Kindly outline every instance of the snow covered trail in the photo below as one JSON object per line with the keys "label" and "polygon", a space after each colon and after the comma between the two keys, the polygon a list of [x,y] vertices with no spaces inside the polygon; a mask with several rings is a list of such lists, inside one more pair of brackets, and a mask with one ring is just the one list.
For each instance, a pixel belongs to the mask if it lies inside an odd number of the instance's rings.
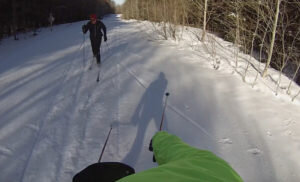
{"label": "snow covered trail", "polygon": [[96,84],[97,68],[88,69],[92,56],[88,34],[84,45],[81,30],[82,22],[57,26],[52,33],[45,29],[37,36],[18,41],[4,40],[0,47],[0,181],[25,182],[44,181],[42,182],[71,181],[73,175],[87,166],[97,161],[111,125],[113,129],[102,161],[122,161],[134,167],[138,172],[156,166],[152,161],[152,153],[148,151],[149,141],[159,127],[166,91],[170,92],[164,129],[180,137],[188,143],[198,148],[211,150],[229,162],[245,181],[299,181],[300,157],[298,152],[300,145],[299,106],[290,103],[263,92],[254,90],[245,84],[235,75],[214,70],[207,67],[208,57],[203,49],[201,56],[188,48],[179,48],[170,41],[152,41],[145,32],[149,29],[145,24],[134,21],[123,21],[117,16],[113,15],[104,19],[108,32],[108,43],[102,43],[101,51],[103,63],[101,67],[100,82]]}

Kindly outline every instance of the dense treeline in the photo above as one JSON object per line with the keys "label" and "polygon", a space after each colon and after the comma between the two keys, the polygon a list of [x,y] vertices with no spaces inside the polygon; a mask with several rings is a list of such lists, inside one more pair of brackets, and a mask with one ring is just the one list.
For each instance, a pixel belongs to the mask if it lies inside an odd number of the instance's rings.
{"label": "dense treeline", "polygon": [[146,20],[163,23],[170,23],[174,25],[165,24],[161,30],[165,38],[170,37],[175,38],[176,25],[184,25],[202,28],[204,31],[199,37],[199,41],[204,41],[206,31],[212,32],[227,40],[232,42],[246,53],[251,54],[255,51],[260,54],[256,57],[262,62],[267,63],[265,69],[261,71],[261,76],[267,76],[267,67],[271,66],[282,71],[288,67],[293,70],[290,76],[294,79],[298,78],[298,83],[300,83],[300,75],[298,76],[300,64],[300,4],[299,0],[258,0],[254,1],[250,0],[126,0],[122,8],[123,17],[127,19],[131,18],[135,19]]}
{"label": "dense treeline", "polygon": [[87,19],[90,13],[96,13],[99,17],[110,13],[114,13],[114,5],[113,1],[109,0],[43,0],[2,0],[0,2],[0,39],[4,36],[15,35],[16,39],[16,33],[22,31],[29,31],[34,30],[40,27],[47,26],[49,25],[49,17],[51,12],[55,20],[54,23],[58,24],[77,21]]}

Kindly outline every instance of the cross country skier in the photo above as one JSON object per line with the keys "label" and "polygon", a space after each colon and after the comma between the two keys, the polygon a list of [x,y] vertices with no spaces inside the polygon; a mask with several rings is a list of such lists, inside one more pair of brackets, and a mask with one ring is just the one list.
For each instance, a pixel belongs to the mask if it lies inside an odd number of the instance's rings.
{"label": "cross country skier", "polygon": [[92,14],[91,16],[90,14],[90,21],[86,24],[82,26],[82,30],[84,34],[88,31],[90,32],[90,39],[93,53],[94,57],[96,57],[97,63],[100,67],[101,61],[100,51],[100,47],[102,40],[102,36],[104,36],[104,40],[106,43],[107,39],[106,32],[106,27],[102,21],[98,20],[96,14]]}
{"label": "cross country skier", "polygon": [[[154,157],[159,165],[160,166],[135,174],[132,172],[131,174],[120,179],[107,180],[104,182],[110,182],[114,181],[121,182],[197,182],[241,182],[243,181],[239,175],[234,171],[228,163],[211,152],[205,150],[201,150],[188,145],[176,136],[163,131],[162,131],[155,134],[150,145],[149,149],[154,151]],[[90,177],[100,175],[105,175],[99,167],[98,171],[97,169],[86,171],[85,175]],[[73,179],[73,182],[84,182],[84,178],[77,174]],[[113,169],[110,173],[106,174],[114,173]],[[116,169],[116,174],[118,174],[118,169]]]}

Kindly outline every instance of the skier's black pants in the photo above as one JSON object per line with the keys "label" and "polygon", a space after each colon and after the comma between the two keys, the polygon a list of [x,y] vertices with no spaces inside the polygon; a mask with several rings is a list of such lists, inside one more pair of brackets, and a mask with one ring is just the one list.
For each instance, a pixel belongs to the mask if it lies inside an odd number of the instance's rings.
{"label": "skier's black pants", "polygon": [[101,61],[100,48],[102,40],[102,36],[101,35],[100,39],[96,39],[95,41],[95,39],[91,39],[91,44],[94,57],[96,57],[98,65],[99,63],[100,65]]}

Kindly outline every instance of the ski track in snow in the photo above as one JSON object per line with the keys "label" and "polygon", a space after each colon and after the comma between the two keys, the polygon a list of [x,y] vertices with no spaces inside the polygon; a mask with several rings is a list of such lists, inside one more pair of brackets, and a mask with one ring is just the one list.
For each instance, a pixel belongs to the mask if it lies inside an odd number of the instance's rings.
{"label": "ski track in snow", "polygon": [[53,103],[50,105],[48,114],[46,115],[45,120],[41,122],[39,128],[37,136],[32,147],[28,158],[25,164],[24,171],[23,171],[21,179],[23,179],[26,172],[26,170],[29,164],[30,158],[31,160],[32,155],[41,135],[43,128],[44,124],[51,120],[54,115],[55,115],[57,108],[57,106],[61,99],[61,94],[64,87],[63,88],[64,83],[65,83],[69,80],[70,76],[69,77],[71,69],[74,63],[74,61],[70,63],[70,65],[66,71],[63,72],[63,75],[66,75],[64,81],[62,81],[60,89],[57,94],[53,96]]}
{"label": "ski track in snow", "polygon": [[[74,69],[77,70],[77,60],[71,62],[69,67],[63,74],[65,78],[62,82],[61,85],[60,89],[57,93],[57,94],[53,96],[53,103],[49,106],[49,111],[45,118],[47,119],[40,124],[40,128],[38,132],[38,136],[36,138],[25,166],[23,174],[21,179],[24,179],[27,167],[28,167],[30,159],[31,159],[34,152],[34,150],[38,150],[37,145],[40,141],[41,134],[42,134],[44,129],[45,130],[48,128],[44,128],[45,123],[48,123],[56,117],[56,115],[57,111],[61,110],[60,106],[64,107],[65,106],[64,102],[69,102],[64,100],[69,97],[65,94],[69,94],[70,89],[68,88],[62,87],[65,85],[70,81],[74,74]],[[71,98],[71,104],[70,104],[73,108],[71,113],[73,113],[71,115],[75,114],[76,103],[78,95],[78,91],[80,87],[81,80],[83,73],[83,71],[77,81],[73,84],[74,88],[72,89]],[[67,116],[71,114],[67,113],[66,112],[65,116],[61,116],[66,118],[66,121],[72,121],[73,117]],[[67,138],[62,136],[61,140],[64,141],[62,145],[66,146],[68,142],[63,140]],[[63,159],[59,161],[61,161],[61,165],[58,165],[58,168],[57,173],[60,169],[60,166],[63,166],[63,162],[64,160]],[[65,133],[70,133],[69,131],[65,131]]]}
{"label": "ski track in snow", "polygon": [[[70,87],[73,87],[72,94],[72,101],[70,104],[70,110],[71,112],[65,118],[65,120],[70,122],[75,120],[78,116],[78,112],[81,106],[79,100],[82,95],[80,95],[80,90],[82,83],[82,78],[84,74],[84,72],[82,71],[79,78],[73,83],[75,84]],[[76,137],[71,135],[77,135],[79,132],[77,130],[85,129],[85,125],[78,127],[78,125],[75,129],[71,122],[69,126],[70,131],[66,132],[64,132],[68,135],[62,138],[63,142],[62,141],[63,146],[67,149],[72,147],[77,148],[79,148],[75,146],[78,146],[77,142],[71,139]],[[65,154],[60,161],[60,165],[58,165],[57,172],[57,174],[64,173],[65,173],[64,168],[68,168],[64,166],[71,166],[75,164],[76,159],[70,159],[68,158],[71,157],[67,154]],[[72,164],[68,164],[67,162],[71,162],[69,161],[71,160]],[[68,90],[64,93],[68,93],[69,88]],[[81,123],[86,124],[86,121]],[[65,174],[61,174],[62,176]],[[59,180],[60,178],[56,179]],[[59,174],[58,177],[60,177]]]}

